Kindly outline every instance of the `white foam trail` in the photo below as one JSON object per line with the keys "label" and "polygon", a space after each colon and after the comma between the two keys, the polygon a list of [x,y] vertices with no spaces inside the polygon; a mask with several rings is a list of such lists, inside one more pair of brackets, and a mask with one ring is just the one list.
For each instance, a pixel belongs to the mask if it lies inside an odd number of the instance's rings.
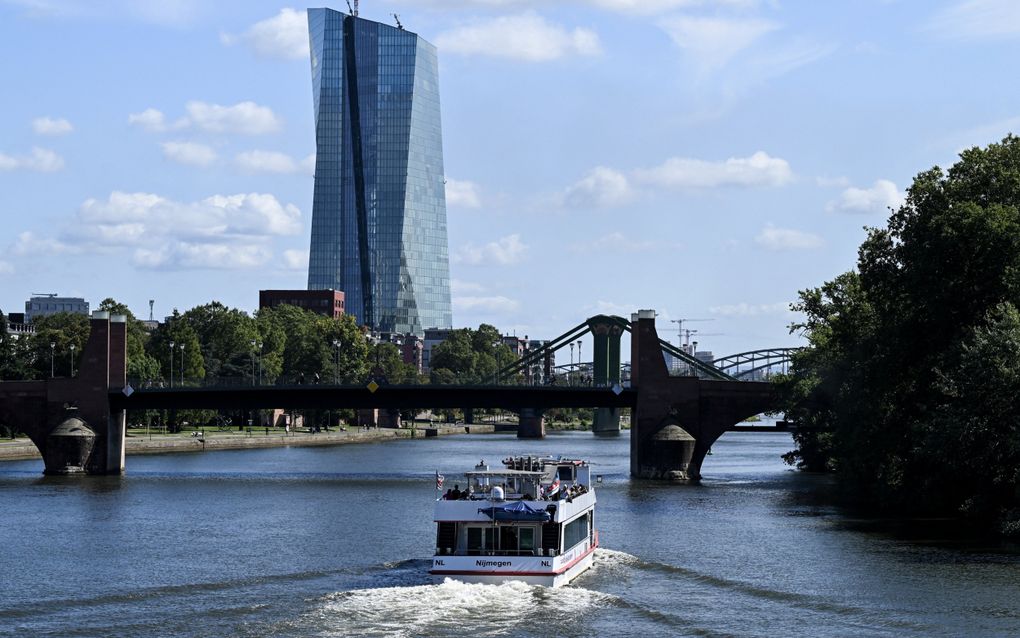
{"label": "white foam trail", "polygon": [[641,562],[641,559],[625,552],[599,547],[595,551],[594,571],[609,570],[613,571],[637,565]]}
{"label": "white foam trail", "polygon": [[517,627],[534,625],[533,629],[553,627],[576,623],[587,609],[612,601],[611,596],[597,592],[573,587],[554,589],[513,581],[498,585],[473,584],[447,579],[440,584],[345,591],[327,596],[317,613],[322,636],[361,636],[376,635],[395,636],[446,635],[513,635]]}

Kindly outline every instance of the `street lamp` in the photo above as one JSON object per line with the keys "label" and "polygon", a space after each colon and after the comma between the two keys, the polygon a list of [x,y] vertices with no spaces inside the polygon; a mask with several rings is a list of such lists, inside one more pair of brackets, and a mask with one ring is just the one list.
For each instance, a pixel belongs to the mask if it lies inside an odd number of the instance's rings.
{"label": "street lamp", "polygon": [[55,358],[55,346],[56,346],[55,342],[50,342],[51,354],[51,373],[50,378],[54,378],[55,374],[55,366],[54,362]]}
{"label": "street lamp", "polygon": [[261,387],[262,381],[262,360],[264,343],[260,342],[258,344],[259,359],[258,362],[258,383]]}
{"label": "street lamp", "polygon": [[71,357],[70,361],[71,365],[71,376],[73,379],[74,375],[74,352],[76,348],[75,344],[71,344],[70,347]]}
{"label": "street lamp", "polygon": [[582,372],[582,382],[583,380],[583,374],[582,361],[581,352],[582,342],[580,339],[577,341],[578,357],[578,367]]}
{"label": "street lamp", "polygon": [[251,343],[251,352],[252,374],[252,385],[254,386],[256,382],[256,368],[255,370],[256,363],[255,356],[256,340],[252,338]]}
{"label": "street lamp", "polygon": [[173,386],[173,375],[174,352],[175,343],[172,339],[169,343],[170,363],[169,386],[171,389]]}
{"label": "street lamp", "polygon": [[570,366],[568,369],[568,385],[572,384],[573,373],[574,365],[574,361],[573,352],[575,344],[574,342],[569,342],[571,360],[570,361]]}
{"label": "street lamp", "polygon": [[185,343],[180,343],[179,347],[181,355],[180,372],[180,384],[183,388],[184,383],[184,379],[185,365],[184,361],[185,349]]}
{"label": "street lamp", "polygon": [[341,342],[337,339],[333,339],[334,353],[334,384],[339,386],[339,358],[340,348]]}

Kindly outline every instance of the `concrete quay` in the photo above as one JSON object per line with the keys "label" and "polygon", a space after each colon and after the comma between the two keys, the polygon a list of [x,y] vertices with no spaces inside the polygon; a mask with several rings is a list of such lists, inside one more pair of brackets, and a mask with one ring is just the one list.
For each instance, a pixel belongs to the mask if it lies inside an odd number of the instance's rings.
{"label": "concrete quay", "polygon": [[[292,446],[339,445],[354,443],[366,443],[411,438],[425,438],[470,433],[492,433],[496,429],[490,424],[472,424],[468,425],[438,425],[427,427],[392,429],[384,428],[367,430],[351,427],[346,430],[313,433],[302,431],[287,433],[272,429],[267,436],[264,429],[253,429],[251,433],[232,431],[205,431],[202,436],[196,436],[189,430],[176,435],[153,434],[151,438],[145,434],[134,431],[129,433],[125,441],[127,455],[191,452],[234,449],[251,449]],[[13,440],[0,441],[0,461],[39,459],[41,455],[35,445],[27,437]]]}

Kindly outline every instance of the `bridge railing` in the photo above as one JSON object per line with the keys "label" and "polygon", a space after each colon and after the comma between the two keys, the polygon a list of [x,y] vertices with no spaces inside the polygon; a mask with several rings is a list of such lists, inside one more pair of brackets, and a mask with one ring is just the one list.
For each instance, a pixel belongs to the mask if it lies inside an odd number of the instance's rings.
{"label": "bridge railing", "polygon": [[493,378],[481,379],[475,376],[447,378],[441,383],[436,383],[426,378],[391,380],[383,377],[367,376],[357,379],[317,378],[313,375],[290,375],[273,378],[230,377],[178,378],[172,381],[165,379],[128,378],[128,385],[135,390],[204,389],[223,389],[261,387],[267,388],[276,387],[307,387],[366,388],[374,381],[379,387],[392,386],[412,387],[419,386],[498,387],[574,387],[579,388],[594,387],[591,376],[578,374],[555,375],[545,382],[528,382],[522,378]]}

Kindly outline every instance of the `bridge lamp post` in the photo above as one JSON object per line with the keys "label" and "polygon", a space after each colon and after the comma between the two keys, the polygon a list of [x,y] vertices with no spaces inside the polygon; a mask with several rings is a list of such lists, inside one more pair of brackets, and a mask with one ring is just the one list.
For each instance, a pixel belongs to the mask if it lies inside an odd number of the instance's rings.
{"label": "bridge lamp post", "polygon": [[179,348],[181,356],[180,369],[180,384],[182,388],[184,384],[185,361],[184,363],[185,351],[185,343],[179,344]]}
{"label": "bridge lamp post", "polygon": [[51,353],[51,373],[50,378],[55,378],[55,349],[56,343],[51,341],[50,343]]}
{"label": "bridge lamp post", "polygon": [[264,343],[260,342],[258,344],[258,383],[260,387],[262,384],[262,360]]}
{"label": "bridge lamp post", "polygon": [[575,343],[571,341],[569,344],[571,357],[567,375],[568,381],[568,385],[572,385],[574,363],[574,359],[573,354]]}
{"label": "bridge lamp post", "polygon": [[255,339],[251,339],[251,353],[252,375],[252,385],[254,386],[256,383],[256,361],[255,356],[257,343]]}
{"label": "bridge lamp post", "polygon": [[172,339],[169,343],[170,363],[169,386],[172,390],[173,384],[173,380],[174,374],[173,370],[174,358],[174,351],[175,343]]}
{"label": "bridge lamp post", "polygon": [[70,357],[71,373],[71,377],[74,378],[74,352],[76,348],[75,344],[70,344],[70,351],[71,355]]}
{"label": "bridge lamp post", "polygon": [[577,341],[578,357],[578,367],[581,372],[582,370],[582,381],[583,379],[583,374],[582,361],[581,352],[582,342],[580,339]]}

